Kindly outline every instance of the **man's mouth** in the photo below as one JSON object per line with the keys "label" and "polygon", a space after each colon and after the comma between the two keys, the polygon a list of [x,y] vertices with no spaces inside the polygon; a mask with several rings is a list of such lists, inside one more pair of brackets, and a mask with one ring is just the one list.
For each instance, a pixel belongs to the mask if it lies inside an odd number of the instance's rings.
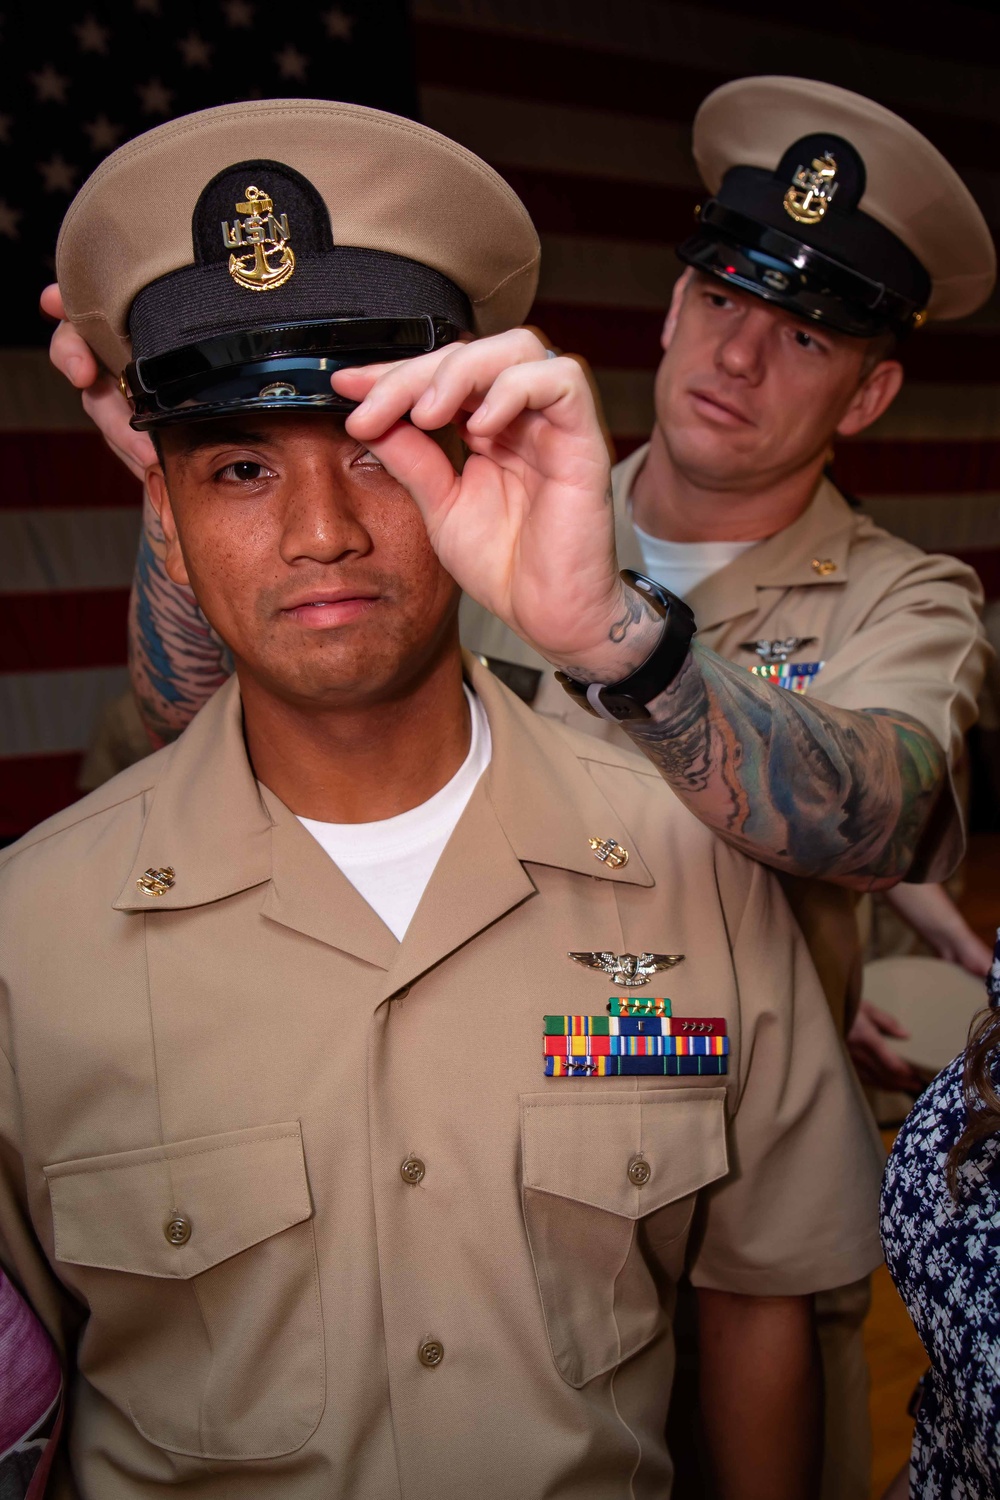
{"label": "man's mouth", "polygon": [[304,595],[283,606],[280,611],[281,615],[308,629],[324,629],[352,623],[376,605],[380,597],[375,591],[345,589],[318,591]]}
{"label": "man's mouth", "polygon": [[740,410],[738,406],[719,397],[716,393],[705,390],[692,389],[690,393],[698,410],[710,419],[725,425],[753,425],[750,417]]}

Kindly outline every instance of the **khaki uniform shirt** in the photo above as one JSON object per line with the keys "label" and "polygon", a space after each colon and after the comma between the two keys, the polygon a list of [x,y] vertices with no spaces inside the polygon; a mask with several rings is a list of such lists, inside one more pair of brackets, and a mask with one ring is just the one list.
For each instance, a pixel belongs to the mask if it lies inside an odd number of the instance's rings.
{"label": "khaki uniform shirt", "polygon": [[[824,663],[809,685],[808,696],[842,709],[890,708],[908,714],[925,726],[947,754],[949,775],[907,879],[940,882],[952,873],[965,851],[961,801],[953,780],[990,654],[979,619],[983,594],[975,571],[950,556],[928,554],[877,527],[870,518],[850,507],[831,483],[823,479],[805,512],[786,529],[760,542],[692,589],[687,601],[696,615],[699,643],[749,669],[761,661],[753,649],[758,639],[816,638],[791,660]],[[843,1022],[858,1000],[860,961],[853,893],[824,881],[781,876],[788,897],[806,935],[835,1016]],[[582,710],[558,686],[548,664],[508,628],[469,599],[462,600],[462,638],[469,651],[545,670],[534,706],[540,712],[611,743],[630,743],[623,730]],[[649,449],[643,446],[613,470],[619,565],[643,571],[642,557],[631,516],[630,491]]]}
{"label": "khaki uniform shirt", "polygon": [[[490,723],[494,753],[400,944],[278,798],[256,784],[245,754],[237,683],[227,684],[181,737],[4,852],[0,880],[0,1254],[64,1349],[78,1341],[60,1497],[143,1500],[181,1483],[202,1500],[542,1500],[665,1500],[672,1472],[663,1436],[673,1368],[673,1286],[686,1265],[696,1286],[753,1294],[804,1294],[860,1278],[880,1260],[875,1220],[881,1155],[801,940],[773,876],[707,833],[641,758],[544,722],[480,668],[472,671]],[[685,961],[641,994],[671,995],[675,1014],[725,1018],[732,1046],[727,1077],[543,1077],[542,1014],[604,1013],[614,983],[566,956],[588,949],[685,953]],[[620,870],[596,861],[589,835],[615,836],[631,853]],[[136,888],[147,867],[174,867],[175,885],[157,898]],[[629,1171],[638,1156],[650,1169],[643,1185]]]}

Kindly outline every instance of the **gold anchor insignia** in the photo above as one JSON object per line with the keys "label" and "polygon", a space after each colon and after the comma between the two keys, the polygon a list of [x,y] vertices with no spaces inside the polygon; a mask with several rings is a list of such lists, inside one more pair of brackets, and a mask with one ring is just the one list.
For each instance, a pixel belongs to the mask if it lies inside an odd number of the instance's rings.
{"label": "gold anchor insignia", "polygon": [[567,956],[579,963],[610,976],[616,984],[629,988],[645,986],[654,973],[669,969],[683,961],[684,955],[680,954],[669,955],[644,952],[638,955],[630,953],[616,955],[610,952],[583,951],[579,952],[570,951]]}
{"label": "gold anchor insignia", "polygon": [[592,837],[587,840],[598,861],[605,863],[611,868],[617,868],[625,866],[629,859],[629,851],[612,839],[606,839],[602,840]]}
{"label": "gold anchor insignia", "polygon": [[172,867],[154,868],[150,867],[136,881],[137,888],[143,894],[150,897],[158,897],[162,896],[175,885],[175,872]]}
{"label": "gold anchor insignia", "polygon": [[829,576],[837,571],[837,565],[832,559],[826,558],[824,559],[814,558],[811,564],[812,568],[819,576],[824,577]]}
{"label": "gold anchor insignia", "polygon": [[295,255],[288,241],[290,234],[287,215],[275,218],[273,200],[264,190],[252,185],[246,189],[246,201],[235,204],[237,213],[248,216],[244,222],[236,221],[231,227],[227,220],[222,222],[224,245],[234,251],[244,246],[248,247],[244,254],[231,253],[229,260],[229,273],[238,284],[252,291],[268,291],[283,285],[293,274],[295,267]]}
{"label": "gold anchor insignia", "polygon": [[832,154],[827,153],[820,157],[814,158],[810,167],[799,166],[793,176],[791,185],[784,195],[783,204],[786,211],[797,223],[814,224],[822,220],[837,190],[836,176],[837,164]]}

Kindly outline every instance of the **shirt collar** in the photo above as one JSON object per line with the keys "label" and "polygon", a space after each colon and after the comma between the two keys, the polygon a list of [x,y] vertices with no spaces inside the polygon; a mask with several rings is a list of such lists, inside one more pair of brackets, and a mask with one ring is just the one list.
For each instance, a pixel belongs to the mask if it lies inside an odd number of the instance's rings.
{"label": "shirt collar", "polygon": [[[779,532],[759,542],[693,588],[687,601],[694,611],[700,629],[706,629],[759,609],[758,590],[767,588],[814,587],[838,587],[848,580],[850,548],[856,526],[855,514],[833,484],[822,476],[809,504],[796,520]],[[631,516],[631,490],[650,448],[646,443],[613,470],[613,488],[619,556],[636,555],[640,561],[621,564],[642,569],[641,554]],[[620,544],[623,535],[628,539],[624,547]]]}
{"label": "shirt collar", "polygon": [[[173,747],[158,783],[146,792],[146,814],[137,852],[113,907],[123,912],[171,911],[206,904],[268,882],[280,864],[285,885],[314,881],[331,866],[327,856],[275,796],[258,788],[245,750],[239,689],[235,676],[213,697]],[[642,887],[654,884],[630,832],[594,782],[560,730],[538,717],[469,655],[464,656],[466,676],[481,699],[489,720],[493,749],[482,787],[510,849],[521,863],[556,866],[594,877]],[[597,860],[587,840],[613,838],[631,851],[627,866],[614,870]],[[145,895],[139,884],[146,871],[173,869],[173,883],[158,896]]]}

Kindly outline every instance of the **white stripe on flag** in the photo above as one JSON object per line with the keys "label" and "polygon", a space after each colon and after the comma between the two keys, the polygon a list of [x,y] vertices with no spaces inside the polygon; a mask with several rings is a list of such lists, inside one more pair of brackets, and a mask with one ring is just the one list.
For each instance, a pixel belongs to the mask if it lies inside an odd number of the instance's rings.
{"label": "white stripe on flag", "polygon": [[950,494],[935,493],[915,496],[901,495],[871,497],[862,499],[863,508],[880,526],[926,550],[948,552],[995,547],[1000,536],[1000,494],[987,492]]}
{"label": "white stripe on flag", "polygon": [[140,511],[121,508],[97,508],[88,510],[0,510],[0,594],[56,590],[77,590],[129,588],[136,556],[140,526]]}
{"label": "white stripe on flag", "polygon": [[5,349],[0,356],[0,431],[93,430],[93,425],[82,409],[80,395],[50,364],[47,351],[40,349]]}
{"label": "white stripe on flag", "polygon": [[0,757],[8,757],[81,751],[86,748],[99,713],[107,702],[125,690],[128,684],[128,671],[124,666],[38,673],[0,674]]}

